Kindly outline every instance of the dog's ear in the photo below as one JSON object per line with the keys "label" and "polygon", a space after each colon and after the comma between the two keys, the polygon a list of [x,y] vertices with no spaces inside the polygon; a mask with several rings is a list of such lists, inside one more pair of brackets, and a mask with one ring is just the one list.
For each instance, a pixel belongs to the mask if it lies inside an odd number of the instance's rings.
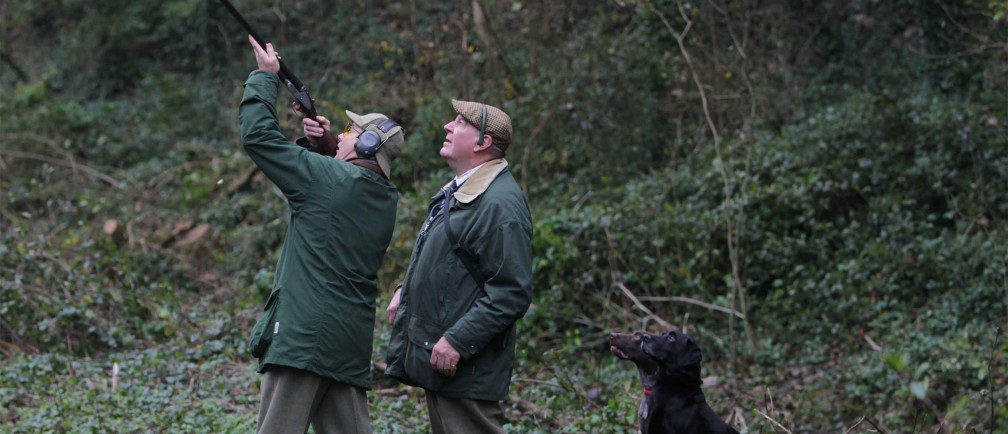
{"label": "dog's ear", "polygon": [[680,355],[680,366],[700,365],[703,359],[702,352],[698,344],[693,339],[685,335],[681,335],[685,340],[685,350]]}
{"label": "dog's ear", "polygon": [[677,356],[674,362],[675,366],[669,366],[669,375],[678,379],[677,381],[698,387],[702,384],[701,371],[702,353],[698,344],[686,335],[680,335],[679,339],[681,344],[678,348]]}

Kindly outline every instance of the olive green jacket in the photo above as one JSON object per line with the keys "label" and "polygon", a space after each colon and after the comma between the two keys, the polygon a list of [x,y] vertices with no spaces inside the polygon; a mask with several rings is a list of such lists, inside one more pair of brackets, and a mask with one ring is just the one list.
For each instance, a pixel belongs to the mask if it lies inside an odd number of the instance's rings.
{"label": "olive green jacket", "polygon": [[[450,398],[501,400],[507,397],[515,355],[515,322],[524,315],[531,302],[532,228],[530,213],[525,197],[507,168],[507,162],[502,159],[488,162],[478,169],[453,195],[450,205],[450,225],[460,243],[479,257],[479,269],[485,279],[485,290],[480,288],[452,249],[444,229],[444,212],[437,212],[433,220],[419,234],[402,287],[399,306],[394,319],[387,356],[387,374],[407,384],[425,388]],[[448,378],[436,372],[430,364],[432,347],[443,336],[461,355],[456,375]],[[433,210],[444,200],[445,190],[432,198],[429,210]]]}
{"label": "olive green jacket", "polygon": [[340,160],[310,152],[285,138],[279,128],[275,105],[280,82],[275,74],[256,70],[247,79],[239,111],[240,133],[245,150],[264,175],[276,185],[286,198],[290,209],[290,218],[270,296],[250,339],[249,350],[259,361],[260,373],[268,363],[306,370],[337,381],[365,388],[371,388],[370,366],[375,315],[377,273],[392,237],[398,198],[398,189],[377,173]]}

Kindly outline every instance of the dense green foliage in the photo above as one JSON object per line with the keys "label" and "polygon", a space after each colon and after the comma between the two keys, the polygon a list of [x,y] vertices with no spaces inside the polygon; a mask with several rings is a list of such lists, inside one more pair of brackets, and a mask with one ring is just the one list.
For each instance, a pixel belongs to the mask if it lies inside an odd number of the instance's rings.
{"label": "dense green foliage", "polygon": [[[453,98],[487,100],[512,114],[516,140],[508,157],[535,213],[535,304],[520,325],[519,361],[509,403],[509,432],[633,432],[639,395],[635,369],[608,353],[605,331],[684,327],[704,349],[707,401],[742,432],[1005,432],[1008,422],[1008,6],[1002,1],[699,2],[683,0],[401,2],[244,0],[234,3],[276,46],[336,124],[344,108],[390,113],[408,128],[406,149],[393,166],[393,179],[403,193],[396,232],[380,280],[379,319],[391,289],[401,277],[428,199],[451,175],[438,156]],[[258,173],[237,142],[236,109],[244,79],[255,64],[242,31],[216,0],[48,0],[0,3],[0,354],[0,432],[250,432],[255,424],[259,380],[243,344],[268,291],[287,219],[283,197]],[[422,396],[376,371],[371,403],[375,432],[412,433],[427,430]],[[388,331],[382,319],[376,325],[374,361],[381,363]],[[300,132],[299,119],[288,113],[280,122],[292,138]]]}

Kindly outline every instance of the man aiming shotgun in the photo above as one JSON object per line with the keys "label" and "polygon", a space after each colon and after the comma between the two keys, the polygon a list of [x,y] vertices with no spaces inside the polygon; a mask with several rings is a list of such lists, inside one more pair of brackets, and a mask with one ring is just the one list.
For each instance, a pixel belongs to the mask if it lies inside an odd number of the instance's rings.
{"label": "man aiming shotgun", "polygon": [[[386,116],[378,113],[362,115],[347,111],[350,122],[335,140],[331,155],[327,152],[312,152],[284,137],[278,126],[276,103],[282,80],[295,95],[299,83],[281,68],[280,56],[271,43],[261,43],[251,33],[248,40],[255,54],[257,68],[248,76],[239,108],[239,125],[243,145],[250,158],[286,197],[290,210],[290,219],[269,298],[249,340],[249,352],[258,359],[258,369],[263,375],[257,433],[305,433],[310,423],[317,434],[371,433],[366,390],[371,388],[370,370],[377,289],[377,273],[392,237],[399,191],[389,182],[390,164],[402,149],[404,129]],[[300,100],[305,133],[318,139],[329,132],[329,120],[314,114],[311,99]]]}
{"label": "man aiming shotgun", "polygon": [[[298,112],[316,124],[320,124],[314,101],[308,93],[306,87],[281,60],[277,54],[278,71],[276,73],[281,82],[285,85],[295,99],[295,106]],[[330,156],[335,155],[337,140],[327,129],[320,136],[311,138],[307,143],[303,142],[300,144],[308,146],[310,150]],[[242,26],[248,33],[250,38],[261,47],[266,47],[265,40],[259,35],[228,0],[219,0],[229,12]]]}

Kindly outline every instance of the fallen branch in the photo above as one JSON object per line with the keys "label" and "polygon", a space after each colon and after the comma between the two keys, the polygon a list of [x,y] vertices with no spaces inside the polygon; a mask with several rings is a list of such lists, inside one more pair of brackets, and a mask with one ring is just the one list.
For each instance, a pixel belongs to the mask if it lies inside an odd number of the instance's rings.
{"label": "fallen branch", "polygon": [[758,414],[762,416],[775,425],[789,434],[792,434],[792,432],[776,421],[767,415],[762,412],[758,410],[755,410]]}
{"label": "fallen branch", "polygon": [[712,310],[721,312],[732,315],[744,320],[746,315],[736,310],[713,304],[686,297],[676,296],[650,297],[642,297],[639,299],[646,301],[667,302],[678,302],[696,305]]}
{"label": "fallen branch", "polygon": [[227,195],[230,195],[248,188],[251,184],[259,170],[257,166],[246,171],[244,175],[238,178],[229,185],[226,191]]}
{"label": "fallen branch", "polygon": [[550,413],[540,408],[533,403],[511,392],[508,397],[508,402],[515,404],[524,414],[532,414],[544,421],[552,427],[557,427],[557,423]]}
{"label": "fallen branch", "polygon": [[400,397],[404,396],[415,397],[421,397],[424,393],[424,389],[405,385],[400,385],[398,386],[379,389],[375,389],[374,393],[381,396]]}
{"label": "fallen branch", "polygon": [[[0,318],[0,325],[11,337],[13,344],[9,344],[0,340],[0,344],[8,344],[3,346],[8,347],[15,345],[24,354],[33,354],[33,348],[25,343],[21,336],[2,318]],[[9,353],[5,347],[2,352],[9,357]]]}
{"label": "fallen branch", "polygon": [[879,432],[885,434],[889,434],[886,430],[880,427],[871,419],[866,416],[862,416],[856,423],[845,431],[844,434],[848,434],[857,427],[863,422],[866,421],[870,424]]}
{"label": "fallen branch", "polygon": [[46,155],[34,153],[11,150],[4,150],[6,156],[23,159],[35,160],[50,164],[68,167],[76,171],[78,169],[92,177],[100,180],[116,188],[120,189],[124,188],[121,182],[91,167],[77,163],[73,161],[65,161],[52,158]]}

